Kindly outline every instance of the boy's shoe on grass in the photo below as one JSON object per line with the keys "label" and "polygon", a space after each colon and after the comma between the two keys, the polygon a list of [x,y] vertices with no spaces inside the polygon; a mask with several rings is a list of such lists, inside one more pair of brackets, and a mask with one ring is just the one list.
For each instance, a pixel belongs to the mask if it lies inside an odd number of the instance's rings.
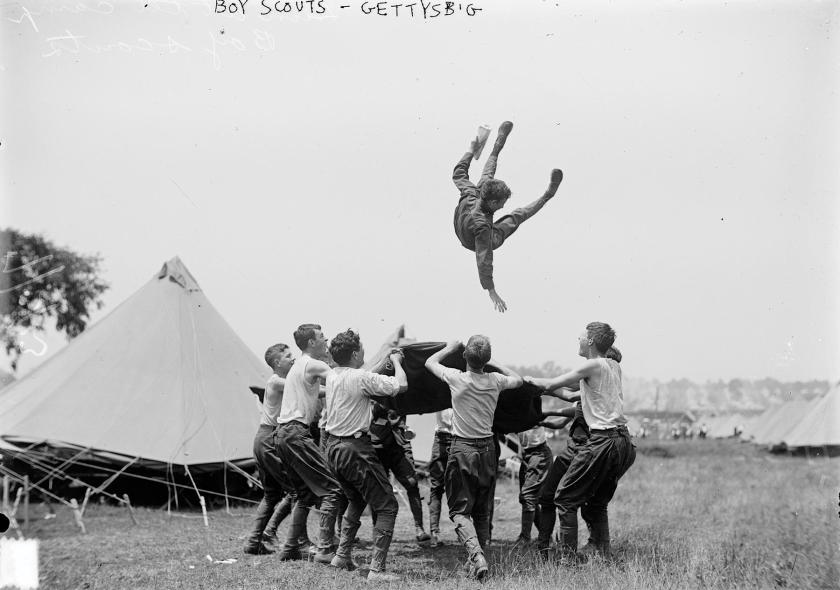
{"label": "boy's shoe on grass", "polygon": [[346,558],[336,555],[329,564],[333,567],[349,571],[354,571],[358,568],[357,564],[353,562],[352,558]]}
{"label": "boy's shoe on grass", "polygon": [[279,554],[279,561],[289,561],[302,560],[304,556],[298,548],[294,548],[290,549],[284,548]]}
{"label": "boy's shoe on grass", "polygon": [[245,546],[244,551],[245,554],[254,555],[266,555],[273,554],[274,550],[268,547],[265,543],[261,542],[256,544],[249,544]]}
{"label": "boy's shoe on grass", "polygon": [[431,538],[429,534],[421,527],[415,527],[415,535],[416,539],[419,544],[425,544],[429,542]]}
{"label": "boy's shoe on grass", "polygon": [[326,564],[330,564],[335,556],[335,553],[331,552],[324,552],[316,551],[313,560],[318,563]]}

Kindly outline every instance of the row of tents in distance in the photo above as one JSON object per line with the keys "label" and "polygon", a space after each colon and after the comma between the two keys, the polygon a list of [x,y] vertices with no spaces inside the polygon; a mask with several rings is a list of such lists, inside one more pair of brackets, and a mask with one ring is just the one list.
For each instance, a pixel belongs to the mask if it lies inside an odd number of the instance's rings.
{"label": "row of tents in distance", "polygon": [[773,405],[758,413],[726,413],[697,415],[687,412],[667,418],[641,415],[629,416],[628,427],[633,435],[640,437],[667,438],[735,438],[776,451],[810,452],[814,454],[822,454],[828,451],[840,451],[840,384],[836,384],[825,393],[812,399],[793,399]]}

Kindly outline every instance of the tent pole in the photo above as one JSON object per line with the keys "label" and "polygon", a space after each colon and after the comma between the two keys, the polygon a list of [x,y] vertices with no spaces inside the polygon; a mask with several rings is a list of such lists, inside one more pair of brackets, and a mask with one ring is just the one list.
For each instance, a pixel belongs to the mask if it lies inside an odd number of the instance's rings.
{"label": "tent pole", "polygon": [[24,528],[28,530],[29,524],[29,507],[30,495],[29,476],[25,474],[24,479],[24,519]]}
{"label": "tent pole", "polygon": [[[52,506],[48,500],[48,496],[69,507],[72,504],[63,499],[44,488],[30,483],[30,487],[34,488],[44,495],[45,504],[49,506],[52,513],[54,513]],[[23,477],[6,467],[0,464],[0,471],[6,476],[22,481]]]}
{"label": "tent pole", "polygon": [[80,510],[82,516],[84,516],[86,509],[87,504],[91,496],[91,490],[89,487],[85,492],[85,496],[82,503]]}
{"label": "tent pole", "polygon": [[209,527],[209,524],[207,514],[205,498],[200,492],[196,484],[187,465],[184,465],[185,471],[188,476],[199,499],[200,504],[202,511],[205,527]]}
{"label": "tent pole", "polygon": [[59,465],[48,469],[44,468],[46,475],[34,485],[41,485],[46,479],[50,479],[50,488],[52,488],[52,477],[56,474],[60,474],[64,475],[64,468],[71,465],[86,452],[90,450],[90,447],[83,449]]}
{"label": "tent pole", "polygon": [[17,521],[16,515],[19,504],[22,496],[23,490],[22,485],[17,488],[16,498],[15,501],[7,515],[9,519],[10,523],[10,528],[14,528],[19,539],[23,539],[23,535],[20,527]]}
{"label": "tent pole", "polygon": [[[14,455],[16,459],[20,460],[43,471],[47,471],[53,473],[53,475],[58,476],[62,479],[69,479],[70,481],[88,489],[93,489],[93,493],[102,493],[121,503],[122,499],[117,496],[104,491],[103,487],[95,488],[91,485],[83,481],[50,467],[42,462],[36,459],[29,454],[25,455],[18,453]],[[46,477],[31,485],[37,489],[40,489],[40,485],[46,478]],[[54,478],[50,476],[49,481],[49,487],[52,488],[52,482]],[[106,483],[110,484],[110,480]]]}
{"label": "tent pole", "polygon": [[204,496],[199,495],[199,499],[202,511],[204,526],[207,528],[209,528],[208,516],[207,515],[206,504]]}
{"label": "tent pole", "polygon": [[226,514],[231,515],[228,495],[227,478],[227,461],[223,465],[223,482],[225,493],[225,498]]}
{"label": "tent pole", "polygon": [[70,504],[73,511],[75,520],[77,524],[81,530],[82,534],[86,534],[85,526],[83,522],[82,517],[77,500],[74,498],[70,500]]}
{"label": "tent pole", "polygon": [[135,512],[131,504],[128,494],[124,492],[123,497],[124,501],[129,513],[131,519],[134,525],[138,525],[137,518],[136,520]]}
{"label": "tent pole", "polygon": [[227,463],[232,469],[240,474],[257,487],[261,489],[262,485],[258,479],[253,477],[253,476],[234,464],[229,462]]}

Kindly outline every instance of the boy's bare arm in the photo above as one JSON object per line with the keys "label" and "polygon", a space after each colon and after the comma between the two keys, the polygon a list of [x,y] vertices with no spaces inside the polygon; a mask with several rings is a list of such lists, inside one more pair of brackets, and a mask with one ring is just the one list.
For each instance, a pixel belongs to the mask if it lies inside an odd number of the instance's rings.
{"label": "boy's bare arm", "polygon": [[506,304],[496,291],[493,276],[493,263],[492,232],[490,224],[482,220],[476,224],[473,230],[475,241],[475,254],[480,283],[483,289],[487,290],[496,310],[500,312],[505,312],[507,308]]}
{"label": "boy's bare arm", "polygon": [[524,382],[521,376],[516,373],[510,369],[501,364],[497,363],[491,359],[490,364],[496,367],[496,371],[514,380],[511,384],[509,388],[514,389],[522,386]]}
{"label": "boy's bare arm", "polygon": [[568,407],[557,410],[551,410],[543,411],[543,416],[547,417],[554,416],[558,416],[570,418],[574,417],[576,411],[575,407]]}
{"label": "boy's bare arm", "polygon": [[385,356],[381,359],[373,366],[369,370],[374,373],[383,373],[387,368],[387,366],[390,360],[390,356],[395,353],[402,354],[402,353],[398,347],[392,347],[388,355]]}
{"label": "boy's bare arm", "polygon": [[395,375],[400,385],[399,393],[406,392],[408,387],[407,376],[401,364],[403,357],[402,353],[398,352],[390,354],[390,359],[393,365]]}
{"label": "boy's bare arm", "polygon": [[564,428],[570,421],[571,423],[572,418],[564,418],[560,420],[552,421],[546,420],[540,423],[540,425],[547,428],[554,429],[558,430]]}
{"label": "boy's bare arm", "polygon": [[579,387],[580,380],[584,379],[591,375],[598,366],[597,361],[589,359],[578,368],[553,378],[546,378],[526,377],[524,380],[550,392],[562,388],[570,388],[575,386]]}
{"label": "boy's bare arm", "polygon": [[[579,393],[568,393],[572,391],[571,388],[561,388],[554,391],[544,391],[543,394],[544,395],[557,398],[567,402],[573,403],[579,401],[581,397]],[[576,387],[575,390],[579,389],[579,387]]]}
{"label": "boy's bare arm", "polygon": [[425,363],[425,367],[440,380],[444,380],[443,374],[445,367],[439,363],[444,357],[458,349],[461,345],[461,341],[453,340],[448,343],[444,348],[430,356]]}
{"label": "boy's bare arm", "polygon": [[313,384],[319,380],[322,380],[322,385],[325,380],[327,375],[331,370],[328,364],[320,360],[314,359],[307,363],[305,375],[304,377],[307,382]]}

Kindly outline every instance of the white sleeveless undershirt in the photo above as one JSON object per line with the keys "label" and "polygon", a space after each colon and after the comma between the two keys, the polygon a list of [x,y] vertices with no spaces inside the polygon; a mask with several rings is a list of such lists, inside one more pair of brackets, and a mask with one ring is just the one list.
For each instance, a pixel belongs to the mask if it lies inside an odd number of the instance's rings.
{"label": "white sleeveless undershirt", "polygon": [[314,384],[307,383],[305,379],[307,363],[313,359],[305,353],[292,366],[286,378],[282,403],[279,415],[277,419],[278,424],[285,424],[292,421],[297,421],[308,425],[316,420],[319,407],[319,398],[320,385],[317,379]]}
{"label": "white sleeveless undershirt", "polygon": [[585,419],[590,429],[604,430],[613,429],[626,424],[626,418],[623,412],[623,400],[621,366],[613,359],[598,358],[599,368],[593,375],[580,381],[581,404]]}

